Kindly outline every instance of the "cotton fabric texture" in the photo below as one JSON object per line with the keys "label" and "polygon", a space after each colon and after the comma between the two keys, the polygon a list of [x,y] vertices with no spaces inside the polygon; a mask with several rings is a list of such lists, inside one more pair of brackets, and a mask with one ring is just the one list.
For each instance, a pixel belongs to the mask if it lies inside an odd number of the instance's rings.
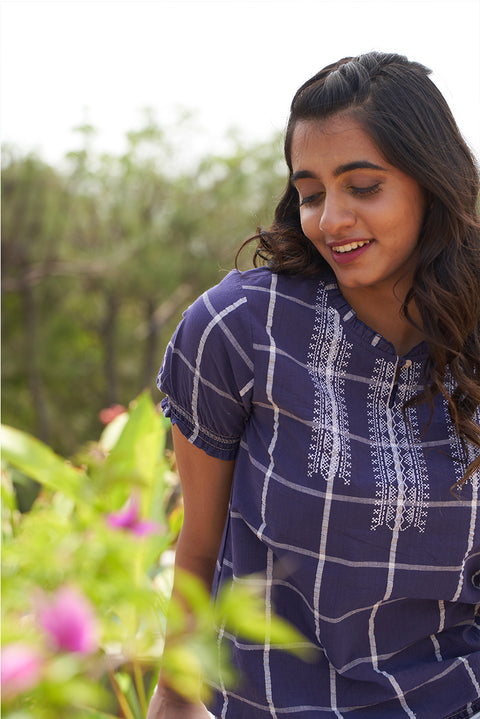
{"label": "cotton fabric texture", "polygon": [[428,349],[424,342],[399,359],[392,345],[360,321],[344,299],[332,274],[301,277],[274,274],[266,267],[241,273],[234,270],[188,309],[169,346],[159,376],[164,411],[190,441],[214,457],[236,460],[231,500],[213,590],[227,579],[261,583],[267,620],[273,610],[295,624],[317,651],[313,662],[305,662],[267,644],[256,646],[218,627],[218,642],[227,643],[244,680],[228,691],[220,680],[211,710],[215,716],[236,719],[263,719],[267,717],[375,719],[439,719],[462,709],[480,696],[480,517],[478,473],[453,497],[449,489],[463,476],[465,461],[443,397],[437,397],[431,422],[427,405],[402,410],[404,403],[421,389]]}

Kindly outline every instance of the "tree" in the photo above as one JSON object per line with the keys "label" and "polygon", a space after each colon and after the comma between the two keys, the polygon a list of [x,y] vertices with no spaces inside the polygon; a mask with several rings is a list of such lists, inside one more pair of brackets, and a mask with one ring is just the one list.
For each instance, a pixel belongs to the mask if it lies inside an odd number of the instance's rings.
{"label": "tree", "polygon": [[97,434],[99,409],[114,403],[126,404],[145,387],[153,389],[155,376],[167,341],[185,306],[233,267],[236,250],[244,239],[255,232],[258,224],[268,224],[284,181],[279,139],[247,145],[234,132],[227,138],[228,150],[221,155],[206,155],[195,161],[186,159],[184,148],[191,146],[193,131],[188,119],[177,123],[175,131],[159,127],[149,112],[141,129],[127,134],[127,150],[122,156],[97,154],[93,149],[93,129],[88,124],[78,128],[82,139],[80,148],[68,154],[64,169],[52,168],[35,156],[19,156],[6,149],[4,153],[3,187],[3,284],[4,420],[50,442],[62,454]]}

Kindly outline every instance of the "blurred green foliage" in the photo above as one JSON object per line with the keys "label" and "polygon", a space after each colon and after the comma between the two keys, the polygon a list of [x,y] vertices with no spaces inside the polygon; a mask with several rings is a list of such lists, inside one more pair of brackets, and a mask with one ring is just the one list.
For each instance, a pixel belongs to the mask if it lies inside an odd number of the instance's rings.
{"label": "blurred green foliage", "polygon": [[[285,179],[280,136],[263,143],[246,143],[233,132],[223,139],[223,152],[194,158],[191,149],[198,141],[196,129],[188,117],[179,118],[174,127],[161,128],[147,112],[141,129],[127,134],[125,154],[118,156],[102,154],[94,150],[95,130],[87,124],[78,128],[79,148],[67,154],[63,167],[53,168],[34,155],[23,155],[8,147],[3,147],[2,192],[2,309],[3,421],[33,434],[62,454],[70,455],[78,444],[96,437],[100,429],[98,411],[116,403],[125,405],[146,387],[152,391],[165,346],[185,307],[209,286],[218,282],[233,265],[237,248],[262,225],[269,224]],[[246,250],[242,268],[249,266],[251,253]]]}
{"label": "blurred green foliage", "polygon": [[[2,647],[18,643],[35,648],[41,658],[41,679],[25,697],[23,693],[4,706],[5,716],[15,716],[21,706],[23,716],[44,719],[65,716],[89,716],[88,707],[114,711],[111,694],[105,691],[110,678],[117,691],[123,675],[142,677],[161,655],[166,609],[170,590],[172,567],[165,561],[165,553],[175,542],[179,524],[174,515],[172,525],[166,512],[168,497],[175,484],[171,463],[164,449],[168,422],[157,413],[147,392],[133,403],[129,413],[118,416],[104,431],[99,442],[84,447],[73,463],[63,459],[38,440],[16,429],[2,426],[3,459],[7,464],[2,473]],[[40,596],[50,597],[61,587],[73,587],[92,604],[100,626],[98,649],[91,656],[54,650],[36,620]],[[133,496],[139,497],[139,514],[146,519],[154,517],[157,529],[139,537],[130,527],[112,527],[107,518],[120,512]],[[30,512],[20,513],[16,507],[15,480],[19,472],[35,479],[43,486]],[[146,689],[143,681],[137,684],[136,703],[144,711]],[[135,717],[144,715],[133,707],[131,711]]]}
{"label": "blurred green foliage", "polygon": [[[129,411],[118,415],[104,430],[99,441],[85,446],[67,461],[37,439],[12,427],[2,426],[2,716],[9,719],[79,719],[123,716],[127,719],[143,719],[163,654],[167,607],[171,591],[173,551],[182,520],[182,503],[175,494],[176,480],[174,458],[165,446],[169,422],[157,411],[148,392],[143,392],[130,406]],[[218,648],[213,625],[236,631],[247,640],[263,642],[268,634],[269,642],[306,657],[305,643],[296,630],[277,618],[265,619],[261,582],[235,584],[224,587],[214,607],[204,586],[194,577],[179,575],[180,601],[171,601],[169,613],[169,641],[162,660],[162,670],[176,690],[190,697],[197,694],[199,678],[218,682]],[[43,488],[28,512],[19,512],[14,484],[25,474],[39,482]],[[222,682],[236,680],[229,668],[228,657],[224,657]]]}

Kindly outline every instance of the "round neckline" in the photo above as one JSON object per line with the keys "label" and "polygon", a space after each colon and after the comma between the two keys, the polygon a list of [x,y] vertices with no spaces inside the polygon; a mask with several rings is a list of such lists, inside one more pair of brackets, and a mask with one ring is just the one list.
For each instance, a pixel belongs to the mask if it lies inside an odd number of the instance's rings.
{"label": "round neckline", "polygon": [[429,352],[427,341],[423,340],[412,348],[409,352],[399,355],[392,343],[361,320],[358,317],[355,311],[344,297],[338,285],[335,275],[322,275],[322,281],[325,282],[325,286],[329,293],[332,305],[339,313],[342,319],[342,323],[354,331],[358,338],[363,342],[395,357],[407,358],[419,360],[424,359],[428,356]]}

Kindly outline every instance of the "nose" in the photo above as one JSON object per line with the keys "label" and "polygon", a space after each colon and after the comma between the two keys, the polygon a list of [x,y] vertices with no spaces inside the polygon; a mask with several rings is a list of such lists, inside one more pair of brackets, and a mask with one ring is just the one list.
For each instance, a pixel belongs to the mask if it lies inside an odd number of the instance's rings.
{"label": "nose", "polygon": [[348,202],[343,198],[339,198],[333,195],[328,196],[327,194],[324,201],[322,213],[319,222],[319,229],[323,232],[329,235],[334,236],[341,234],[344,230],[352,228],[356,222],[356,216],[354,211],[348,207]]}

